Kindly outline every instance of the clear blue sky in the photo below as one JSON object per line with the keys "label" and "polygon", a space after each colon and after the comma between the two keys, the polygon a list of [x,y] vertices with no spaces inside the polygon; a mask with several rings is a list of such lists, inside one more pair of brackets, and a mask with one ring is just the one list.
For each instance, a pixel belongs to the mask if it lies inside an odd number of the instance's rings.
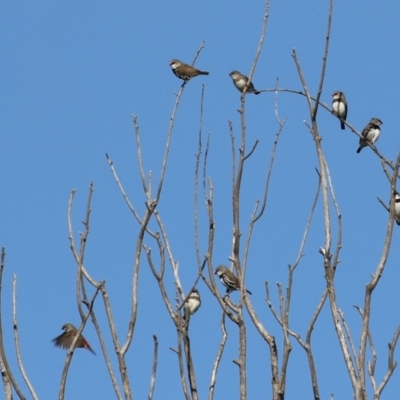
{"label": "clear blue sky", "polygon": [[[22,353],[27,372],[41,399],[55,399],[66,353],[50,343],[65,322],[80,323],[75,298],[75,264],[69,248],[67,225],[67,205],[70,191],[76,187],[74,218],[76,238],[82,228],[89,182],[94,181],[91,230],[84,264],[96,280],[106,280],[120,338],[125,338],[130,306],[130,282],[138,226],[122,200],[108,167],[104,153],[110,154],[134,206],[143,214],[145,200],[139,178],[131,114],[139,116],[146,171],[151,170],[157,183],[172,106],[181,82],[170,72],[169,61],[175,57],[190,63],[203,39],[206,45],[195,65],[211,74],[191,81],[186,87],[177,116],[165,186],[159,209],[167,228],[175,259],[180,263],[182,281],[188,291],[197,272],[193,230],[193,178],[198,139],[201,84],[205,82],[204,133],[212,135],[208,167],[215,189],[215,215],[217,226],[213,264],[227,263],[231,250],[231,153],[227,120],[233,121],[235,133],[239,135],[239,94],[227,74],[235,68],[248,75],[258,45],[265,2],[121,1],[117,2],[36,0],[32,1],[3,1],[0,5],[1,54],[0,73],[0,188],[0,245],[6,247],[7,263],[3,278],[3,324],[7,354],[21,385],[14,358],[11,317],[11,284],[13,272],[18,277],[18,316]],[[322,101],[330,104],[333,91],[343,90],[349,103],[348,122],[362,130],[371,117],[379,117],[384,123],[377,148],[390,159],[395,159],[400,148],[398,101],[399,93],[399,5],[365,1],[361,3],[337,0],[334,9],[330,52]],[[310,120],[305,100],[297,95],[281,94],[278,113],[289,119],[280,141],[266,213],[254,231],[246,280],[254,305],[269,331],[275,335],[282,355],[282,335],[265,302],[264,281],[269,281],[273,300],[278,307],[275,282],[287,283],[287,265],[295,261],[315,190],[317,161],[313,141],[302,120]],[[368,147],[357,156],[358,138],[347,129],[341,132],[338,120],[320,108],[319,127],[343,219],[343,247],[336,279],[338,301],[358,342],[361,321],[353,305],[363,306],[364,288],[381,255],[388,215],[375,197],[388,198],[390,189],[377,158]],[[310,89],[314,95],[318,84],[325,37],[328,1],[307,0],[303,1],[272,1],[265,45],[252,81],[257,89],[273,88],[277,76],[281,87],[301,90],[291,51],[296,48]],[[147,397],[152,359],[152,333],[157,334],[160,341],[156,399],[183,399],[175,354],[168,348],[176,345],[175,329],[166,312],[155,281],[143,257],[140,276],[139,313],[134,340],[127,359],[135,399]],[[264,180],[276,129],[272,93],[247,98],[248,148],[258,138],[260,144],[248,163],[243,187],[242,231],[244,236],[254,202],[262,197]],[[303,259],[295,275],[290,328],[303,335],[325,286],[323,264],[317,249],[324,243],[321,207],[319,203]],[[387,346],[399,321],[399,231],[395,232],[389,263],[373,298],[371,329],[378,354],[377,380],[387,371]],[[349,399],[352,392],[327,306],[315,328],[313,339],[321,398]],[[219,342],[221,309],[201,282],[202,307],[191,322],[192,345],[200,398],[207,397],[211,369]],[[84,333],[98,355],[76,350],[70,369],[66,399],[109,399],[115,397],[93,327],[89,323]],[[248,328],[248,399],[270,398],[269,350],[249,323]],[[231,360],[237,357],[237,328],[228,322],[229,340],[218,377],[215,399],[238,398],[238,370]],[[288,373],[286,399],[309,399],[312,394],[305,353],[294,341]],[[399,371],[395,373],[381,398],[394,399],[400,390]],[[207,220],[201,200],[201,252],[205,254]],[[107,327],[100,297],[95,308],[104,331]],[[155,243],[146,238],[146,243],[156,251]],[[173,284],[169,280],[168,291],[173,296]]]}

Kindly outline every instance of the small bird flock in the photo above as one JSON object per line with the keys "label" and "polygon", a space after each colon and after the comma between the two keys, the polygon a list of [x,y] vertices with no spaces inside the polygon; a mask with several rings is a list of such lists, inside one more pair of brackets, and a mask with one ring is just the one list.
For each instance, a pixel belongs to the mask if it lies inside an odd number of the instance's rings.
{"label": "small bird flock", "polygon": [[[373,117],[363,130],[361,136],[357,153],[360,153],[363,148],[368,146],[368,143],[374,145],[380,136],[380,127],[383,123],[379,118]],[[200,75],[209,75],[209,72],[200,70],[194,67],[184,63],[177,59],[173,59],[170,63],[173,74],[186,83],[191,79]],[[332,112],[339,118],[341,129],[345,131],[345,122],[347,118],[348,108],[347,102],[344,93],[340,91],[335,91],[332,95]],[[218,276],[221,282],[226,288],[227,295],[234,291],[240,290],[240,281],[225,265],[219,265],[216,269],[214,274]],[[235,87],[242,93],[254,93],[256,96],[262,92],[256,90],[253,84],[248,77],[236,70],[229,73]],[[78,331],[72,323],[65,323],[61,329],[65,331],[53,340],[55,346],[66,349],[69,349]],[[185,313],[183,317],[185,319],[197,312],[201,305],[201,301],[200,294],[197,288],[193,288],[185,302],[184,307]],[[96,354],[91,347],[83,335],[79,335],[76,345],[77,348],[84,348]],[[395,191],[395,219],[398,225],[400,225],[400,194]],[[252,294],[249,290],[245,289],[248,294]]]}
{"label": "small bird flock", "polygon": [[[361,136],[357,153],[359,153],[364,147],[368,146],[368,142],[373,145],[378,139],[380,135],[380,127],[383,123],[379,118],[373,117],[363,130]],[[334,114],[340,119],[341,129],[345,131],[345,123],[347,116],[348,111],[348,107],[346,99],[344,93],[340,91],[335,91],[332,95],[332,109]]]}
{"label": "small bird flock", "polygon": [[[219,265],[216,269],[214,274],[219,276],[221,282],[226,288],[226,294],[228,295],[233,291],[240,290],[240,281],[225,265]],[[69,350],[78,331],[78,330],[72,323],[67,323],[62,326],[63,333],[55,338],[53,340],[54,346]],[[185,301],[184,306],[184,312],[183,319],[188,321],[190,316],[196,313],[201,305],[201,301],[200,294],[197,288],[194,287]],[[88,342],[81,333],[77,340],[75,347],[87,349],[96,355]],[[245,289],[247,293],[252,294],[249,290]],[[399,197],[399,210],[400,208],[400,195]]]}
{"label": "small bird flock", "polygon": [[[194,67],[184,63],[177,59],[173,59],[170,63],[171,68],[173,73],[180,79],[184,80],[186,82],[190,80],[190,79],[199,75],[209,75],[209,72],[201,71]],[[234,70],[229,74],[231,77],[236,88],[242,93],[253,93],[257,95],[261,92],[255,89],[253,84],[246,76],[242,74],[238,71]]]}
{"label": "small bird flock", "polygon": [[[359,153],[369,143],[373,145],[378,139],[380,135],[380,127],[383,123],[380,119],[373,117],[362,132],[357,153]],[[173,59],[170,64],[172,71],[178,78],[187,82],[192,78],[201,75],[209,75],[209,72],[200,70],[177,59]],[[345,131],[345,123],[348,111],[348,105],[344,93],[340,91],[335,91],[332,95],[332,109],[334,114],[340,119],[341,129]],[[257,95],[261,93],[260,91],[256,90],[253,84],[248,77],[236,70],[229,73],[236,88],[242,93],[253,93]]]}

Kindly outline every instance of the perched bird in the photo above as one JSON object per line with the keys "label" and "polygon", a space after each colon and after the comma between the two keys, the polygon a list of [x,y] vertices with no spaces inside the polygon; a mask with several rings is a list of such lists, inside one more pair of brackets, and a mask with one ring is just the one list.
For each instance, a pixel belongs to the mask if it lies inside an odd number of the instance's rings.
{"label": "perched bird", "polygon": [[190,79],[199,75],[209,75],[209,72],[203,71],[201,71],[194,67],[184,63],[177,59],[173,59],[170,63],[171,69],[172,67],[172,72],[179,78],[185,81],[186,82],[190,80]]}
{"label": "perched bird", "polygon": [[[232,79],[235,86],[242,94],[249,80],[246,76],[242,74],[238,71],[234,70],[229,74]],[[257,95],[261,92],[257,91],[254,87],[253,83],[251,82],[250,81],[247,88],[246,93],[253,93]]]}
{"label": "perched bird", "polygon": [[187,300],[184,305],[185,313],[183,318],[185,319],[186,314],[188,313],[188,315],[192,315],[197,312],[197,311],[201,305],[201,301],[199,291],[195,288],[190,294]]}
{"label": "perched bird", "polygon": [[[238,279],[228,268],[223,265],[220,265],[216,268],[215,273],[220,279],[222,283],[227,289],[227,293],[230,293],[231,291],[235,291],[240,289],[240,283]],[[246,289],[247,293],[252,294],[249,290]]]}
{"label": "perched bird", "polygon": [[[69,349],[78,330],[70,323],[67,323],[62,326],[62,328],[65,332],[59,336],[53,339],[55,346],[62,348]],[[85,348],[89,350],[94,354],[96,354],[83,336],[84,335],[80,335],[76,343],[76,348]]]}
{"label": "perched bird", "polygon": [[397,225],[400,225],[400,196],[398,192],[396,190],[395,195],[395,207],[394,212],[395,218]]}
{"label": "perched bird", "polygon": [[348,109],[347,102],[344,93],[340,91],[335,91],[332,95],[333,98],[332,103],[332,109],[334,113],[340,120],[341,125],[341,129],[344,130],[345,126],[344,121],[346,121]]}
{"label": "perched bird", "polygon": [[360,138],[359,144],[359,148],[357,149],[357,153],[361,153],[360,152],[363,148],[367,146],[367,142],[374,144],[378,139],[380,135],[380,125],[384,123],[378,118],[371,118],[370,122],[367,125],[363,130],[362,133],[362,138]]}

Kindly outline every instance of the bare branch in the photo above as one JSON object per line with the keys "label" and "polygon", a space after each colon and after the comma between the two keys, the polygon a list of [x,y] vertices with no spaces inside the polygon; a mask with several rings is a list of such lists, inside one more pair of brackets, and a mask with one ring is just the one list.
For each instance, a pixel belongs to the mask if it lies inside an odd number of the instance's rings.
{"label": "bare branch", "polygon": [[191,400],[188,388],[187,387],[184,370],[183,360],[182,347],[182,338],[179,336],[182,335],[182,332],[178,331],[178,350],[176,350],[170,349],[173,350],[178,356],[178,361],[180,373],[182,387],[186,400]]}
{"label": "bare branch", "polygon": [[[376,287],[383,273],[387,260],[392,239],[394,220],[394,208],[395,204],[393,196],[391,196],[392,200],[390,206],[390,212],[385,241],[380,261],[370,283],[367,284],[365,292],[363,320],[360,343],[359,357],[358,361],[359,373],[362,386],[365,387],[365,358],[367,337],[368,337],[371,308],[372,292]],[[400,154],[399,152],[391,180],[390,194],[392,194],[395,190],[400,162]]]}
{"label": "bare branch", "polygon": [[385,204],[383,200],[378,197],[377,198],[377,199],[385,209],[389,212],[390,212],[390,208]]}
{"label": "bare branch", "polygon": [[[316,192],[314,199],[306,225],[303,236],[302,240],[297,257],[293,265],[293,267],[289,268],[295,270],[297,267],[300,261],[303,256],[303,250],[305,246],[312,220],[318,200],[321,187],[321,177],[319,173],[318,175],[319,179],[318,180]],[[291,288],[291,285],[288,286]],[[288,312],[288,309],[285,311]]]}
{"label": "bare branch", "polygon": [[139,126],[137,120],[137,116],[133,115],[132,116],[135,130],[135,134],[137,149],[138,158],[140,175],[141,175],[143,190],[146,196],[148,202],[151,198],[151,192],[148,187],[146,181],[142,155],[142,149],[140,141],[140,131]]}
{"label": "bare branch", "polygon": [[[144,235],[151,217],[156,209],[157,202],[153,201],[146,204],[147,209],[139,232],[136,244],[133,272],[132,289],[132,299],[131,314],[129,322],[127,336],[126,340],[121,349],[121,357],[125,354],[129,348],[130,345],[133,338],[133,333],[136,321],[137,316],[138,298],[138,284],[140,261],[142,247],[143,243]],[[126,369],[123,374],[126,375]]]}
{"label": "bare branch", "polygon": [[[109,327],[110,327],[111,335],[113,342],[114,348],[116,351],[119,362],[120,367],[124,365],[124,362],[120,353],[120,349],[121,349],[117,334],[114,320],[112,315],[112,311],[107,291],[105,286],[105,282],[102,282],[100,289],[102,296]],[[116,396],[118,400],[122,400],[122,396],[119,389],[118,383],[116,379],[110,359],[107,350],[103,337],[97,329],[97,324],[95,324],[96,329],[99,337],[100,342],[105,359],[107,367],[113,386]]]}
{"label": "bare branch", "polygon": [[[158,202],[160,198],[166,170],[168,157],[172,136],[175,119],[180,100],[181,96],[182,96],[186,81],[182,85],[176,97],[176,101],[171,115],[169,129],[167,135],[167,139],[164,156],[161,171],[156,197],[156,201]],[[198,50],[194,59],[193,66],[201,51],[204,47],[204,40],[200,46]]]}
{"label": "bare branch", "polygon": [[88,313],[84,317],[80,326],[72,342],[66,358],[61,378],[61,381],[59,391],[59,400],[64,400],[65,396],[65,389],[68,371],[77,342],[80,337],[81,333],[82,333],[87,321],[90,317],[94,302],[100,289],[101,288],[97,288],[93,296]]}
{"label": "bare branch", "polygon": [[114,163],[108,155],[107,153],[106,156],[110,168],[115,180],[122,195],[128,207],[132,213],[139,224],[141,225],[142,223],[138,214],[134,208],[127,195],[120,181],[114,166]]}
{"label": "bare branch", "polygon": [[196,385],[195,372],[191,353],[190,340],[187,329],[186,331],[182,334],[184,345],[184,349],[186,358],[187,370],[188,375],[191,394],[193,400],[198,400],[197,383]]}
{"label": "bare branch", "polygon": [[257,139],[254,144],[251,150],[248,154],[243,157],[243,159],[244,161],[252,155],[255,149],[259,142],[259,140]]}
{"label": "bare branch", "polygon": [[191,65],[194,66],[195,62],[196,64],[197,59],[199,56],[201,51],[205,46],[205,41],[202,41],[199,48],[196,53],[194,57],[193,61]]}
{"label": "bare branch", "polygon": [[148,396],[148,400],[152,400],[153,398],[154,391],[156,380],[157,363],[158,359],[158,340],[156,335],[153,335],[154,344],[154,348],[153,363],[151,380],[149,394]]}
{"label": "bare branch", "polygon": [[199,135],[198,150],[196,154],[196,158],[194,182],[194,223],[195,243],[197,260],[199,266],[201,263],[200,247],[199,238],[199,232],[198,199],[199,177],[200,160],[202,149],[202,139],[203,117],[203,111],[204,93],[205,87],[203,83],[202,88],[200,104],[200,112],[199,131]]}
{"label": "bare branch", "polygon": [[233,188],[235,184],[236,174],[236,155],[235,137],[233,127],[233,125],[231,121],[228,121],[229,130],[231,141],[232,164],[232,186]]}
{"label": "bare branch", "polygon": [[72,213],[73,200],[76,192],[76,189],[72,189],[71,192],[69,199],[68,206],[68,214],[67,212],[68,220],[68,227],[69,233],[70,247],[73,254],[74,258],[77,263],[79,262],[79,257],[78,253],[76,249],[75,242],[73,234],[72,221],[71,219]]}
{"label": "bare branch", "polygon": [[30,392],[33,399],[37,400],[38,398],[34,389],[27,375],[24,367],[22,361],[18,331],[17,312],[16,301],[17,297],[16,290],[17,279],[15,274],[12,282],[13,290],[13,320],[14,338],[17,357],[18,365],[22,376]]}
{"label": "bare branch", "polygon": [[206,177],[207,165],[208,155],[210,143],[210,136],[209,134],[207,141],[206,149],[205,152],[204,156],[203,175],[203,196],[206,207],[206,210],[208,210],[208,199],[206,193]]}
{"label": "bare branch", "polygon": [[334,205],[337,218],[338,226],[338,234],[336,247],[332,263],[332,273],[334,278],[337,266],[339,263],[339,256],[342,245],[342,228],[343,230],[341,213],[339,207],[333,187],[332,183],[329,169],[327,164],[325,164],[327,178],[329,183],[330,191]]}
{"label": "bare branch", "polygon": [[[258,46],[252,66],[250,72],[248,76],[248,84],[251,82],[254,72],[258,62],[259,57],[261,53],[265,39],[266,32],[268,19],[269,15],[269,0],[265,0],[265,12],[263,18],[262,32],[261,33],[259,42]],[[243,89],[244,94],[247,90],[248,85]]]}
{"label": "bare branch", "polygon": [[374,394],[374,400],[378,400],[380,397],[380,395],[388,382],[394,371],[397,366],[397,362],[394,362],[394,354],[400,333],[400,324],[397,328],[392,340],[392,342],[388,344],[389,349],[388,360],[388,370],[383,378],[381,383],[377,389]]}
{"label": "bare branch", "polygon": [[175,322],[176,317],[171,301],[170,301],[166,290],[164,284],[163,277],[163,273],[165,264],[165,260],[164,253],[161,242],[158,242],[160,248],[161,262],[161,273],[157,275],[151,256],[151,250],[146,246],[144,246],[148,261],[151,269],[159,285],[159,287],[163,300],[172,319]]}
{"label": "bare branch", "polygon": [[312,121],[314,121],[317,115],[318,110],[318,106],[322,92],[324,81],[327,61],[329,49],[329,44],[331,27],[333,7],[333,0],[330,0],[329,5],[329,12],[328,17],[327,30],[325,44],[325,49],[324,53],[320,79],[318,90],[316,98],[315,105],[312,116]]}
{"label": "bare branch", "polygon": [[[265,186],[263,200],[260,211],[254,218],[254,223],[262,216],[266,207],[269,187],[270,180],[272,175],[272,171],[275,159],[276,152],[280,136],[283,130],[283,128],[286,122],[286,117],[283,122],[281,122],[278,115],[278,92],[276,92],[275,97],[275,114],[277,121],[279,125],[278,131],[276,133],[274,143],[271,154],[270,163],[269,168],[267,174]],[[247,244],[246,247],[247,249]]]}
{"label": "bare branch", "polygon": [[[105,287],[104,282],[97,282],[93,280],[83,266],[83,260],[84,250],[89,233],[89,227],[91,208],[91,203],[92,195],[94,190],[93,183],[90,183],[86,212],[86,217],[83,223],[85,227],[85,231],[81,235],[81,244],[79,254],[76,248],[73,236],[73,231],[71,219],[72,211],[72,202],[76,189],[71,192],[68,208],[68,218],[70,245],[73,254],[78,267],[77,276],[77,282],[76,293],[78,307],[82,320],[85,322],[90,314],[94,325],[98,335],[108,370],[117,398],[123,400],[118,385],[108,354],[101,330],[97,322],[93,309],[94,300],[99,290],[101,291],[109,324],[111,330],[114,343],[114,348],[117,349],[117,354],[125,392],[127,398],[131,397],[128,379],[124,365],[123,355],[120,351],[120,345],[117,338],[113,319],[107,293]],[[96,291],[91,302],[88,300],[82,274],[90,283],[96,287]],[[66,379],[70,361],[71,360],[67,358],[63,373],[62,382],[61,386],[65,386]],[[85,316],[81,303],[86,304],[89,313]],[[60,387],[60,395],[64,393],[65,387]],[[83,299],[81,299],[81,289],[82,291]]]}
{"label": "bare branch", "polygon": [[211,379],[208,397],[208,400],[212,400],[214,398],[214,394],[215,388],[218,369],[221,361],[226,342],[227,342],[227,337],[228,337],[225,326],[225,313],[222,313],[221,323],[220,324],[222,332],[222,336],[215,361],[213,367],[211,375]]}
{"label": "bare branch", "polygon": [[[345,319],[344,313],[339,309],[338,311],[341,319],[341,322],[345,330],[347,337],[348,342],[350,345],[350,346],[354,360],[357,360],[356,356],[356,352],[355,348],[354,343],[351,336],[349,327],[348,326]],[[362,311],[359,309],[358,309],[361,315],[362,315]]]}
{"label": "bare branch", "polygon": [[81,240],[80,243],[80,247],[77,264],[76,292],[77,304],[81,319],[85,319],[85,314],[82,308],[82,302],[88,303],[86,291],[82,275],[90,282],[93,286],[98,287],[98,283],[93,280],[84,267],[83,263],[86,245],[90,230],[90,225],[91,203],[92,197],[94,190],[93,182],[91,182],[89,186],[89,191],[87,201],[86,212],[86,216],[84,221],[82,222],[85,228],[84,232],[80,233]]}
{"label": "bare branch", "polygon": [[[169,258],[173,273],[174,277],[174,281],[177,289],[179,291],[181,298],[183,294],[183,290],[182,285],[180,281],[178,270],[178,264],[175,260],[173,256],[171,247],[168,238],[166,230],[159,214],[157,210],[155,210],[154,214],[158,225],[160,229],[165,245],[165,248],[167,252]],[[161,250],[161,243],[162,242],[156,241],[159,242],[160,252]],[[164,246],[162,246],[163,248],[164,250]]]}
{"label": "bare branch", "polygon": [[4,344],[2,322],[2,303],[1,299],[2,289],[2,280],[3,272],[5,265],[5,249],[3,246],[1,249],[0,264],[0,364],[2,369],[1,373],[3,377],[3,380],[5,388],[5,392],[7,400],[12,398],[11,383],[20,399],[26,400],[26,398],[23,394],[16,381],[9,366],[6,356],[4,348]]}

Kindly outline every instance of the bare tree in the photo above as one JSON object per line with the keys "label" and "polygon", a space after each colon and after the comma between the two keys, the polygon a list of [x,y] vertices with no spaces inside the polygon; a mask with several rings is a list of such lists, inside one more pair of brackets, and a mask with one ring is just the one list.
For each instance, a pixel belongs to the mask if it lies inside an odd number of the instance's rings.
{"label": "bare tree", "polygon": [[[321,399],[318,374],[312,343],[312,335],[324,307],[329,309],[333,324],[324,329],[334,329],[343,357],[343,367],[347,372],[355,400],[379,399],[397,366],[394,356],[400,332],[400,323],[393,332],[387,355],[387,369],[380,381],[376,374],[377,358],[371,324],[373,294],[385,271],[392,243],[395,214],[395,197],[400,164],[400,152],[395,161],[389,161],[373,144],[366,142],[381,163],[382,171],[388,182],[389,204],[379,199],[388,212],[386,233],[380,259],[370,280],[366,283],[363,306],[355,306],[360,317],[359,336],[352,334],[337,296],[336,272],[339,267],[343,233],[342,217],[335,187],[323,146],[319,117],[320,110],[324,109],[336,116],[330,107],[321,102],[329,53],[333,7],[333,0],[329,1],[324,49],[322,53],[319,83],[315,94],[311,94],[298,52],[293,48],[292,56],[302,90],[281,88],[278,79],[274,88],[260,90],[275,95],[274,110],[276,125],[268,167],[265,172],[262,199],[256,200],[246,227],[242,204],[244,176],[249,161],[257,155],[259,140],[250,143],[246,121],[247,88],[253,77],[265,42],[269,16],[269,1],[266,0],[260,37],[247,84],[240,97],[239,128],[230,120],[227,128],[231,149],[231,203],[228,211],[232,214],[231,252],[226,256],[230,263],[229,271],[237,277],[234,287],[221,294],[218,283],[215,278],[216,214],[214,198],[214,177],[218,171],[209,171],[208,158],[212,146],[210,135],[204,140],[203,123],[206,88],[202,86],[200,99],[198,144],[194,168],[194,235],[197,269],[192,272],[192,285],[185,291],[178,260],[169,238],[169,228],[165,223],[165,212],[159,209],[165,185],[177,113],[188,82],[184,81],[176,97],[167,134],[159,181],[155,183],[152,171],[146,172],[144,165],[145,152],[141,144],[141,132],[138,116],[132,116],[141,184],[145,200],[145,211],[141,216],[137,205],[129,198],[111,157],[105,156],[118,188],[139,229],[136,239],[133,259],[129,321],[125,330],[117,331],[109,294],[105,280],[96,281],[84,265],[86,245],[90,232],[90,222],[94,184],[90,183],[83,225],[84,229],[76,242],[72,220],[73,204],[75,190],[71,191],[67,210],[70,246],[76,266],[76,302],[81,324],[67,354],[60,384],[59,399],[64,399],[69,367],[78,339],[90,319],[99,337],[102,352],[117,399],[134,399],[134,389],[132,385],[126,357],[135,336],[136,323],[141,323],[138,313],[139,274],[141,269],[149,268],[156,283],[166,311],[176,332],[176,344],[169,347],[176,356],[183,396],[188,400],[200,398],[196,372],[199,368],[193,356],[190,323],[192,316],[187,306],[199,283],[203,281],[208,290],[202,296],[211,296],[220,313],[221,334],[210,374],[210,384],[207,391],[209,400],[213,399],[227,342],[231,340],[226,324],[230,320],[237,331],[237,356],[233,361],[238,369],[239,395],[241,400],[248,399],[248,330],[256,331],[266,344],[271,380],[271,394],[264,397],[279,400],[285,399],[292,348],[297,345],[304,351],[314,399]],[[279,104],[281,93],[303,99],[308,107],[309,120],[303,122],[314,143],[317,162],[314,192],[297,255],[288,268],[286,284],[277,283],[278,304],[274,304],[272,290],[268,276],[263,276],[266,304],[279,329],[282,348],[278,346],[274,330],[265,323],[246,288],[246,273],[251,268],[249,258],[256,226],[263,223],[269,197],[272,177],[276,172],[275,162],[280,138],[285,129],[286,119],[279,116]],[[305,246],[319,206],[322,213],[323,227],[321,238],[319,271],[323,271],[326,286],[322,290],[310,316],[306,331],[301,333],[291,325],[294,286],[301,269]],[[13,391],[21,399],[26,399],[8,364],[4,343],[0,302],[0,363],[6,400],[11,399]],[[38,398],[24,368],[19,343],[16,304],[16,280],[15,276],[13,298],[15,345],[19,367],[26,386],[34,399]],[[158,360],[158,333],[153,335],[154,347],[152,370],[149,375],[150,386],[148,399],[153,399],[157,391],[157,368],[166,368]],[[108,326],[100,326],[94,307],[100,293]],[[5,251],[3,247],[0,265],[0,296],[5,263]],[[347,121],[341,121],[360,139],[363,135]],[[195,55],[192,65],[196,62],[205,46],[203,41]],[[239,302],[235,303],[230,293],[235,289],[239,291]],[[103,336],[108,328],[113,344],[107,343]],[[112,348],[116,354],[117,366],[113,365],[110,355]],[[202,237],[203,225],[207,226],[207,238]],[[207,219],[201,217],[203,205]],[[201,238],[207,243],[203,250]],[[372,353],[372,360],[368,360],[368,352]]]}

